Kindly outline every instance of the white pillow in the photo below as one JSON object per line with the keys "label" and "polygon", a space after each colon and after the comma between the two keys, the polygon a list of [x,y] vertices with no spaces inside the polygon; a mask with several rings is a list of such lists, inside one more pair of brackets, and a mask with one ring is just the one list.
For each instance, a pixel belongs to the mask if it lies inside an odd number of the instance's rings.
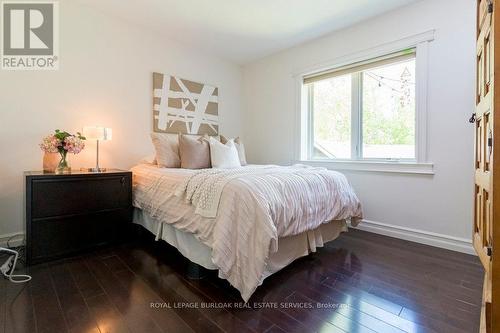
{"label": "white pillow", "polygon": [[[240,161],[240,164],[243,166],[247,165],[246,156],[244,145],[240,137],[235,137],[237,138],[233,139],[238,152],[239,157]],[[224,144],[227,143],[228,139],[222,135],[220,135],[220,142]]]}
{"label": "white pillow", "polygon": [[211,137],[209,140],[210,149],[210,153],[212,168],[232,168],[241,167],[240,158],[239,160],[238,150],[237,150],[233,140],[229,140],[226,144],[223,144],[217,140]]}

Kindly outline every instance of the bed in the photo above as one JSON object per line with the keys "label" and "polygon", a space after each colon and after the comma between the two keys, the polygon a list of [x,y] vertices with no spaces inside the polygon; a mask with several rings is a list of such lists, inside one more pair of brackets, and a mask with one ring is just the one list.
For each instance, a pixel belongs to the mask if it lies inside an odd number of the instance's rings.
{"label": "bed", "polygon": [[211,169],[195,170],[176,168],[160,168],[154,164],[143,163],[132,168],[134,179],[134,222],[141,225],[155,235],[157,240],[163,240],[178,249],[180,253],[191,261],[208,269],[217,269],[219,277],[228,280],[240,293],[245,303],[265,278],[283,268],[299,257],[305,256],[347,231],[347,223],[357,224],[362,217],[361,204],[343,174],[324,169],[301,166],[284,167],[269,165],[262,166],[250,165],[231,170]]}

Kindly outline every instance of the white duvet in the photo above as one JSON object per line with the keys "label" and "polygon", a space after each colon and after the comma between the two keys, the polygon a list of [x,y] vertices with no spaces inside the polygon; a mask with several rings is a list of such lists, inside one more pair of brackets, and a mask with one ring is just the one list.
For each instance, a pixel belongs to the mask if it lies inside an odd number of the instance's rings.
{"label": "white duvet", "polygon": [[134,176],[134,206],[143,210],[158,221],[170,224],[183,231],[191,232],[202,242],[212,249],[212,260],[219,269],[219,276],[227,280],[240,291],[242,297],[246,302],[263,279],[263,275],[269,254],[278,250],[278,238],[300,234],[333,220],[351,219],[351,223],[356,224],[362,217],[361,205],[352,188],[342,174],[322,168],[315,168],[303,166],[282,167],[276,166],[247,166],[239,169],[221,170],[214,169],[196,170],[159,168],[153,165],[142,164],[132,168]]}

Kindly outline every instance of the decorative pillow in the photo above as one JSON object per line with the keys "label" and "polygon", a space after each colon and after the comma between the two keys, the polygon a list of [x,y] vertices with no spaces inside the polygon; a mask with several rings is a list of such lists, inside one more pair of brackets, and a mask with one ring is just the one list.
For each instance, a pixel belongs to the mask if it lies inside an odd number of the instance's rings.
{"label": "decorative pillow", "polygon": [[213,168],[233,168],[240,167],[241,165],[238,154],[238,151],[233,140],[229,140],[225,145],[213,138],[209,138],[210,149],[211,163]]}
{"label": "decorative pillow", "polygon": [[[240,160],[240,164],[243,166],[247,165],[245,149],[244,145],[242,141],[239,137],[238,137],[234,139],[234,143],[238,152],[239,160]],[[220,135],[220,142],[224,144],[226,144],[229,140],[225,137],[222,135]]]}
{"label": "decorative pillow", "polygon": [[144,164],[152,164],[156,165],[157,164],[156,157],[154,154],[143,157],[139,162],[139,163]]}
{"label": "decorative pillow", "polygon": [[181,168],[192,169],[198,169],[209,168],[211,167],[210,152],[210,148],[206,138],[202,137],[179,134],[179,152],[181,163]]}
{"label": "decorative pillow", "polygon": [[155,149],[156,155],[156,161],[159,167],[174,168],[179,168],[181,165],[179,154],[179,146],[178,142],[177,135],[172,135],[160,133],[151,133],[151,138]]}

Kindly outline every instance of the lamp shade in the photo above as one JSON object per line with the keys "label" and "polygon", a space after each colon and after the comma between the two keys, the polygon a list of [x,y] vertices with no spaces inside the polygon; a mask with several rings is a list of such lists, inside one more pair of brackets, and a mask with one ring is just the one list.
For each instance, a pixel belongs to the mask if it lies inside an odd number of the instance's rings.
{"label": "lamp shade", "polygon": [[112,138],[112,129],[110,128],[101,127],[97,126],[85,126],[83,129],[83,137],[84,135],[87,140],[98,140],[102,141],[111,140]]}

